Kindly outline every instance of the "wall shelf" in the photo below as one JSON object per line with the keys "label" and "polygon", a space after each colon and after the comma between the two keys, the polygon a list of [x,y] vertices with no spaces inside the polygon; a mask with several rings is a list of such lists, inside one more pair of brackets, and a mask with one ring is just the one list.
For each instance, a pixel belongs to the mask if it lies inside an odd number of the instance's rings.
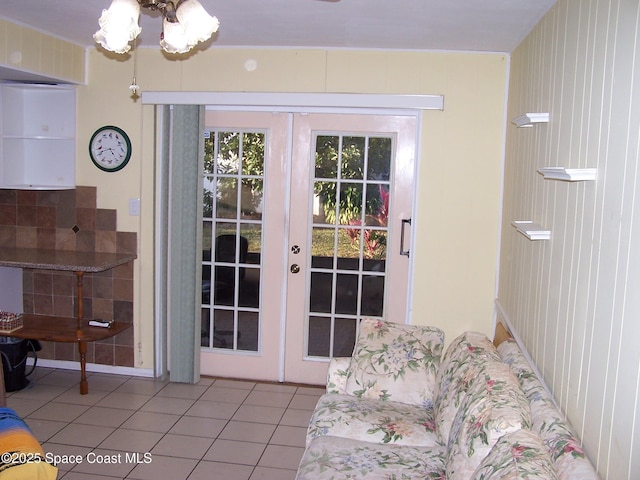
{"label": "wall shelf", "polygon": [[544,176],[545,179],[574,182],[581,181],[592,181],[596,180],[597,168],[583,168],[571,169],[563,167],[546,167],[538,169],[538,173]]}
{"label": "wall shelf", "polygon": [[512,122],[515,125],[520,128],[523,127],[531,127],[535,124],[542,123],[549,123],[549,113],[526,113],[522,115],[513,119]]}
{"label": "wall shelf", "polygon": [[531,221],[513,221],[512,224],[518,231],[530,240],[549,240],[551,236],[551,231],[540,226],[541,225],[536,224]]}
{"label": "wall shelf", "polygon": [[76,92],[74,87],[69,85],[49,85],[8,83],[0,86],[0,188],[54,190],[75,188],[76,136]]}

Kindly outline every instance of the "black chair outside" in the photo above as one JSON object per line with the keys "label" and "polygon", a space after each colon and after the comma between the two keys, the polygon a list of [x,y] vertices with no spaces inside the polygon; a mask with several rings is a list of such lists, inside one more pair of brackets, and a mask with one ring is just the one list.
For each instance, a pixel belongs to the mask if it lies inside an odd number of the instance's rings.
{"label": "black chair outside", "polygon": [[[215,254],[214,258],[216,263],[229,263],[229,266],[215,265],[214,278],[211,278],[211,265],[202,265],[202,303],[210,303],[211,285],[213,280],[214,305],[233,305],[236,285],[235,280],[236,271],[235,262],[243,264],[247,262],[248,248],[248,239],[243,236],[238,236],[239,246],[239,251],[236,259],[236,235],[230,234],[223,234],[215,238]],[[227,342],[224,336],[234,336],[234,330],[219,330],[214,327],[214,340],[225,347]],[[246,272],[244,267],[240,266],[237,270],[240,282],[245,276]],[[211,250],[203,252],[203,261],[211,260]],[[240,337],[240,331],[237,336]]]}

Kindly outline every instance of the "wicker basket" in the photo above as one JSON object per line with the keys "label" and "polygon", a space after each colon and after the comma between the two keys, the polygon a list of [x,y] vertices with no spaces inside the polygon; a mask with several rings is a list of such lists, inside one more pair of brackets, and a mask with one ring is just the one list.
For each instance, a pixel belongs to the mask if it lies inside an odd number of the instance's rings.
{"label": "wicker basket", "polygon": [[0,334],[7,334],[22,328],[23,325],[22,314],[11,313],[9,312],[0,311]]}

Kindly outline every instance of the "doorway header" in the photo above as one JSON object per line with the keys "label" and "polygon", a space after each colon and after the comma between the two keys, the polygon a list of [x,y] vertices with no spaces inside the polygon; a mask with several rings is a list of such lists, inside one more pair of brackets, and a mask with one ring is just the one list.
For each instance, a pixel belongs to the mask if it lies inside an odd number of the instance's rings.
{"label": "doorway header", "polygon": [[426,110],[444,110],[444,95],[367,94],[333,93],[278,93],[256,92],[186,92],[154,91],[142,93],[142,104],[162,104],[166,105],[175,104],[210,105],[221,108],[248,107],[256,107],[272,110],[285,110],[289,111],[308,108],[354,108]]}

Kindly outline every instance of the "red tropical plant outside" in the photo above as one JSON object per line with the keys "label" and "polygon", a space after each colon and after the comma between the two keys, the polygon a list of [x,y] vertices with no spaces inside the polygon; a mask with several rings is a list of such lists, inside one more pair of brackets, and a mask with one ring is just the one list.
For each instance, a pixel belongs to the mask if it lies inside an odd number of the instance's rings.
{"label": "red tropical plant outside", "polygon": [[[380,252],[382,246],[386,244],[386,238],[384,234],[376,230],[364,229],[362,235],[364,242],[363,252],[366,258],[375,258]],[[376,213],[372,215],[366,215],[371,219],[375,221],[380,226],[387,227],[389,208],[389,199],[390,195],[388,191],[380,184],[379,189],[380,198],[381,202]],[[360,228],[350,228],[345,231],[350,239],[352,247],[359,248]],[[351,219],[348,224],[354,227],[361,227],[363,222],[359,219]]]}

